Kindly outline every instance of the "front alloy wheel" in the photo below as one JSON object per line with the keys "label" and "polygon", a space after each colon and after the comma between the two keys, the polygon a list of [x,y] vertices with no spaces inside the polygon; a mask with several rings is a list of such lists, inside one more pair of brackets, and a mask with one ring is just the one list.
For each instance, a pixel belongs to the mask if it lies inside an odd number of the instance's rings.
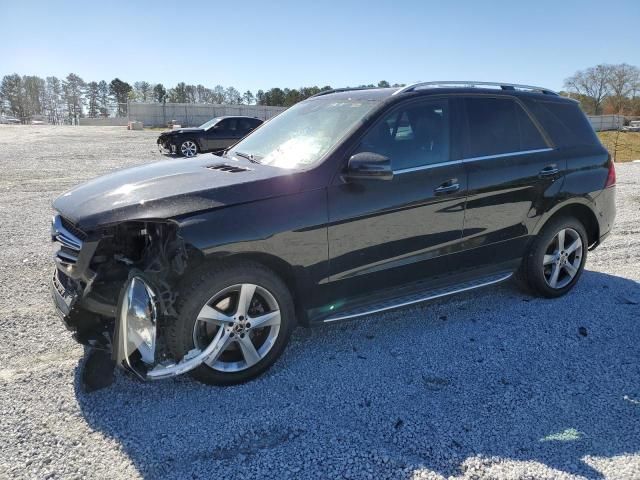
{"label": "front alloy wheel", "polygon": [[245,260],[229,263],[213,263],[204,265],[184,279],[179,289],[175,321],[168,323],[166,335],[167,345],[173,357],[177,360],[192,352],[202,352],[210,347],[211,354],[204,363],[191,372],[196,379],[205,383],[217,385],[230,385],[244,382],[256,377],[269,368],[283,352],[295,325],[295,311],[291,293],[281,278],[265,266]]}
{"label": "front alloy wheel", "polygon": [[181,154],[185,157],[192,157],[196,155],[198,151],[198,148],[196,143],[192,140],[185,140],[180,146],[180,150]]}
{"label": "front alloy wheel", "polygon": [[206,363],[212,369],[223,372],[239,372],[256,364],[266,356],[276,342],[280,329],[281,317],[279,305],[274,296],[265,288],[248,283],[231,286],[212,296],[200,311],[194,325],[193,340],[195,347],[203,350],[212,343],[219,345],[215,350],[218,354],[208,359]]}

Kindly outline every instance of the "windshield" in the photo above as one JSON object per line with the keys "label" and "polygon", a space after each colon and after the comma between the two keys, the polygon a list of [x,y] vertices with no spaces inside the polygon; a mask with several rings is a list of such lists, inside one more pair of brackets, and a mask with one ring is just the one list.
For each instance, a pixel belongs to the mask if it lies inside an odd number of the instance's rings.
{"label": "windshield", "polygon": [[219,121],[221,120],[221,117],[216,117],[212,119],[201,125],[201,126],[198,128],[207,130],[208,129],[214,125]]}
{"label": "windshield", "polygon": [[304,168],[318,161],[380,102],[370,100],[320,98],[300,102],[267,122],[260,128],[234,146],[228,155],[248,158],[260,163],[288,169]]}

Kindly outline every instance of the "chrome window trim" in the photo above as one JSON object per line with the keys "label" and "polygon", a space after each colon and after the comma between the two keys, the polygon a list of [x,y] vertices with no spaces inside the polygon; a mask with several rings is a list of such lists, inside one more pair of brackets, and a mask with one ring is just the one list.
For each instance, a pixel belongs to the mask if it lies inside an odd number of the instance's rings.
{"label": "chrome window trim", "polygon": [[522,151],[511,152],[507,153],[484,156],[465,158],[460,161],[464,162],[472,162],[484,160],[500,158],[512,156],[518,156],[536,153],[548,152],[553,150],[553,148],[546,147],[546,148],[530,150]]}
{"label": "chrome window trim", "polygon": [[457,164],[500,158],[514,156],[520,156],[530,154],[547,152],[555,149],[550,148],[546,148],[514,152],[485,156],[465,158],[458,160],[442,162],[395,170],[393,170],[394,175],[408,173]]}
{"label": "chrome window trim", "polygon": [[449,161],[423,165],[421,166],[405,168],[403,169],[393,170],[394,175],[408,173],[418,171],[425,170],[433,168],[458,164],[462,163],[462,160],[455,160],[453,161]]}

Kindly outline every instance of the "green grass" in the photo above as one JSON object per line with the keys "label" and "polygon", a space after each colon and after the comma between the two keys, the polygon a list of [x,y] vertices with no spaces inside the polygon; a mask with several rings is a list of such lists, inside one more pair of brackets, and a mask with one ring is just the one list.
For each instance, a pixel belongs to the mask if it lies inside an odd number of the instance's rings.
{"label": "green grass", "polygon": [[609,150],[610,154],[614,157],[616,162],[625,162],[635,160],[640,160],[640,132],[628,132],[606,131],[604,132],[597,132],[600,139],[604,146]]}

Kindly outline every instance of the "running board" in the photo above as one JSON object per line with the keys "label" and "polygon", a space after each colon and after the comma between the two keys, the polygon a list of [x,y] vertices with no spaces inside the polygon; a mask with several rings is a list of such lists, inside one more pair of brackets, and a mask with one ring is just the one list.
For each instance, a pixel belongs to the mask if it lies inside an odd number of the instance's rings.
{"label": "running board", "polygon": [[513,274],[513,272],[506,273],[502,273],[494,275],[482,277],[475,280],[461,283],[451,286],[417,292],[382,302],[375,303],[362,307],[343,312],[337,315],[329,317],[323,320],[323,323],[335,322],[373,314],[407,306],[479,288],[499,283],[508,280]]}

